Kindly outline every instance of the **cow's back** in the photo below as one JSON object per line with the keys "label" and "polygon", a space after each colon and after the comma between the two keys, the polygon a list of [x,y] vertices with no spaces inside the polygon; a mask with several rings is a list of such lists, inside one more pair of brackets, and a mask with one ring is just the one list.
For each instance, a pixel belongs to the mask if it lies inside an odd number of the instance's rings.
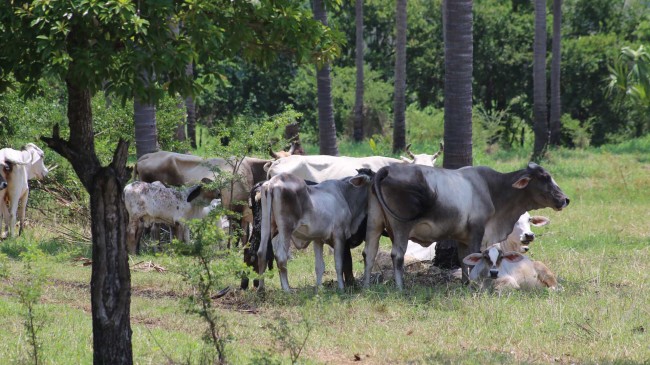
{"label": "cow's back", "polygon": [[197,156],[164,151],[159,151],[143,155],[136,163],[135,172],[139,180],[146,182],[160,181],[168,185],[180,186],[190,184],[199,183],[204,178],[214,178],[214,174],[209,167],[215,165],[222,168],[226,165],[225,160],[216,158],[207,160]]}
{"label": "cow's back", "polygon": [[313,181],[318,183],[328,180],[336,180],[351,176],[357,175],[357,169],[366,168],[376,171],[382,167],[393,164],[402,164],[401,160],[380,156],[374,156],[357,158],[344,156],[312,155],[307,156],[297,155],[292,155],[273,162],[269,169],[268,174],[269,178],[282,173],[290,173],[297,176],[302,179]]}

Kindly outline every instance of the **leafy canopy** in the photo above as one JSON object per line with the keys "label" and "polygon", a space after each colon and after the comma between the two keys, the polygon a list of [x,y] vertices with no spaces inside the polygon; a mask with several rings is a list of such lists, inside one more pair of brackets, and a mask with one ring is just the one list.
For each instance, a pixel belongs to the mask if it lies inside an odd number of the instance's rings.
{"label": "leafy canopy", "polygon": [[[252,0],[248,1],[212,0],[143,0],[135,2],[124,0],[95,0],[65,1],[35,0],[29,1],[11,0],[0,2],[0,42],[4,48],[0,55],[0,92],[11,85],[7,81],[12,73],[23,86],[22,94],[31,95],[38,91],[38,80],[45,76],[54,75],[95,92],[100,89],[106,89],[126,100],[135,94],[145,101],[157,101],[163,93],[188,95],[196,92],[191,75],[186,75],[185,68],[189,62],[204,63],[238,57],[261,64],[270,64],[279,53],[288,54],[297,61],[323,63],[338,55],[340,37],[329,28],[314,20],[310,9],[293,0]],[[154,82],[145,82],[141,75],[156,75]]]}

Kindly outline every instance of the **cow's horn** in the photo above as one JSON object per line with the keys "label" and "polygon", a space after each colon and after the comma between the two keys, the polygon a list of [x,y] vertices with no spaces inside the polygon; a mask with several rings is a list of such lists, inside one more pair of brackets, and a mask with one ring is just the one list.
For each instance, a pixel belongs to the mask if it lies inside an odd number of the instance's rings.
{"label": "cow's horn", "polygon": [[278,159],[279,158],[276,153],[272,150],[272,146],[269,144],[268,150],[271,157],[275,159]]}
{"label": "cow's horn", "polygon": [[296,148],[296,144],[295,141],[292,141],[290,147],[289,151],[287,152],[291,155],[293,155],[294,152]]}
{"label": "cow's horn", "polygon": [[415,159],[415,158],[414,154],[410,151],[411,143],[410,143],[406,146],[405,151],[411,158],[411,159]]}

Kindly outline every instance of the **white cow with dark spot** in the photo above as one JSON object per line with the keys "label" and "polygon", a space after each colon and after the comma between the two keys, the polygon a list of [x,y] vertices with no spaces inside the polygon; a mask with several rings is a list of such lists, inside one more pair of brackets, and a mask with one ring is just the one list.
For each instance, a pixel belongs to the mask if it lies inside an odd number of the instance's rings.
{"label": "white cow with dark spot", "polygon": [[2,164],[2,173],[7,185],[6,190],[0,190],[0,227],[3,219],[8,228],[10,236],[15,237],[15,226],[18,219],[20,223],[19,235],[23,231],[25,215],[29,192],[28,180],[33,179],[42,179],[47,175],[48,171],[44,164],[44,153],[39,147],[31,142],[23,147],[20,151],[9,148],[0,149],[0,164]]}
{"label": "white cow with dark spot", "polygon": [[126,208],[129,214],[129,221],[127,229],[127,248],[131,254],[136,253],[138,243],[142,234],[142,222],[146,228],[155,223],[164,223],[176,228],[176,236],[186,242],[189,241],[189,232],[183,223],[192,219],[199,219],[205,217],[216,205],[212,200],[219,197],[219,192],[211,189],[205,189],[198,185],[180,190],[165,187],[165,185],[159,182],[148,183],[137,181],[127,185],[124,189],[124,197]]}
{"label": "white cow with dark spot", "polygon": [[524,289],[549,288],[556,291],[558,285],[557,280],[554,274],[541,262],[532,260],[518,252],[512,251],[504,252],[495,245],[488,248],[481,253],[474,253],[467,256],[462,260],[467,266],[472,266],[469,277],[470,281],[478,284],[480,288],[492,288],[497,291],[502,291],[506,289]]}

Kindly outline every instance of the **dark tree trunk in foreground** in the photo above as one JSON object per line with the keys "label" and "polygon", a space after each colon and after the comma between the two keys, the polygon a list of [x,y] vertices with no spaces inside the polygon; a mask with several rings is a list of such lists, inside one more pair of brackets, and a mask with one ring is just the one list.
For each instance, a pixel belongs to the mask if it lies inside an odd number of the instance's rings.
{"label": "dark tree trunk in foreground", "polygon": [[353,136],[354,142],[361,142],[364,137],[363,125],[364,121],[363,109],[364,99],[364,59],[363,55],[364,51],[363,24],[363,0],[356,0],[355,13],[356,37],[356,53],[355,57],[356,71],[356,83],[355,98],[354,115]]}
{"label": "dark tree trunk in foreground", "polygon": [[534,98],[534,114],[533,118],[535,139],[532,159],[536,161],[540,160],[543,156],[547,148],[550,137],[550,133],[548,124],[546,72],[546,42],[547,38],[546,33],[546,0],[535,0],[535,23],[533,76]]}
{"label": "dark tree trunk in foreground", "polygon": [[53,128],[53,137],[40,137],[47,145],[68,160],[72,165],[82,183],[90,195],[92,236],[92,260],[91,293],[93,336],[93,364],[133,364],[130,319],[130,298],[131,292],[130,275],[125,240],[126,236],[127,214],[122,196],[122,190],[128,178],[126,167],[126,160],[128,156],[128,144],[123,141],[119,142],[112,161],[108,166],[102,167],[95,152],[91,105],[91,95],[88,89],[78,87],[67,80],[68,98],[68,118],[71,138],[67,141],[60,137],[58,125]]}
{"label": "dark tree trunk in foreground", "polygon": [[553,0],[553,27],[552,50],[551,77],[551,95],[550,118],[550,143],[555,146],[559,146],[561,142],[561,92],[560,88],[561,70],[561,36],[562,0]]}
{"label": "dark tree trunk in foreground", "polygon": [[[446,0],[443,6],[445,21],[445,90],[444,141],[445,146],[443,168],[454,169],[472,165],[472,87],[473,57],[472,10],[473,4],[472,0]],[[444,240],[437,244],[436,248],[435,265],[447,268],[459,265],[456,241]]]}
{"label": "dark tree trunk in foreground", "polygon": [[[333,104],[331,94],[331,84],[330,67],[329,63],[325,63],[319,70],[317,67],[317,92],[318,104],[319,126],[319,134],[320,154],[336,156],[339,154],[337,146],[336,135],[336,130],[333,113]],[[326,12],[324,4],[322,0],[313,0],[313,6],[314,18],[325,25],[328,25]]]}
{"label": "dark tree trunk in foreground", "polygon": [[396,0],[396,49],[395,72],[394,99],[394,118],[393,141],[393,153],[403,151],[406,145],[405,139],[405,135],[406,81],[406,55],[407,23],[407,0]]}

